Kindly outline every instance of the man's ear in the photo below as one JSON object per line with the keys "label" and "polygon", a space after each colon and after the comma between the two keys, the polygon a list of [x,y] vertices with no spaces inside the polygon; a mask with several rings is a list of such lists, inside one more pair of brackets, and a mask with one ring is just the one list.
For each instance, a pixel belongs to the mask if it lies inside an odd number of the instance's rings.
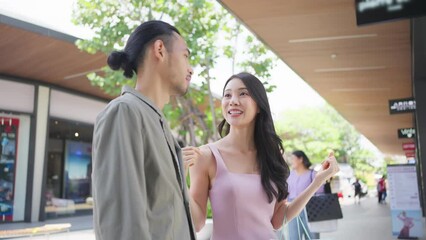
{"label": "man's ear", "polygon": [[152,48],[155,58],[161,61],[164,59],[165,55],[167,50],[166,49],[163,41],[159,39],[155,41],[153,45],[152,44],[153,50]]}

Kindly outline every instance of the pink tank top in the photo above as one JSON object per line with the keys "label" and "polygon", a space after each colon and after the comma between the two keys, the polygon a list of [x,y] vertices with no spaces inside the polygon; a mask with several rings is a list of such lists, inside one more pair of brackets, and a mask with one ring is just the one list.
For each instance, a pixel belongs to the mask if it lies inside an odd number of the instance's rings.
{"label": "pink tank top", "polygon": [[273,229],[271,221],[273,215],[276,199],[269,203],[267,196],[262,187],[260,175],[256,174],[246,174],[229,172],[220,153],[215,145],[208,144],[216,160],[217,167],[215,180],[209,192],[209,197],[212,205],[213,221],[213,234],[211,240],[265,240],[276,239],[276,235]]}

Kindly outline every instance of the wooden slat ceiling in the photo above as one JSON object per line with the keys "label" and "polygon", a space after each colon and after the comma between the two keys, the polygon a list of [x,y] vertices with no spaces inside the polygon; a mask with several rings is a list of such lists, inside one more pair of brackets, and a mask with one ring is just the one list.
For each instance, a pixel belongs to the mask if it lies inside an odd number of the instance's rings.
{"label": "wooden slat ceiling", "polygon": [[95,70],[105,65],[107,57],[103,54],[92,55],[79,51],[73,42],[55,38],[54,37],[6,24],[0,23],[0,75],[16,77],[30,80],[34,80],[54,85],[104,99],[111,99],[112,97],[105,94],[97,87],[92,86],[87,78],[85,73],[89,71]]}
{"label": "wooden slat ceiling", "polygon": [[[53,85],[106,100],[110,100],[115,97],[105,94],[100,88],[92,86],[85,75],[106,65],[106,55],[101,53],[93,55],[81,51],[73,44],[77,38],[29,23],[2,15],[0,15],[0,79],[12,80],[15,78],[19,78],[30,81],[36,81]],[[206,109],[206,105],[201,105],[199,110],[203,113]],[[215,101],[216,106],[220,106],[220,102],[217,98]]]}
{"label": "wooden slat ceiling", "polygon": [[412,97],[411,68],[410,20],[404,20],[357,27],[353,0],[262,0],[221,0],[221,4],[239,19],[304,80],[311,86],[345,118],[385,154],[404,155],[401,144],[408,141],[400,141],[397,136],[397,128],[413,127],[413,115],[409,114],[389,115],[388,100],[408,97]]}

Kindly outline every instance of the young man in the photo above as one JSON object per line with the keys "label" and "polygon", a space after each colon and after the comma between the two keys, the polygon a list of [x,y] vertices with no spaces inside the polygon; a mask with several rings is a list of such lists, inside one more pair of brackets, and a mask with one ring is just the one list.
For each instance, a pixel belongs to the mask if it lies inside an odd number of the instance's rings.
{"label": "young man", "polygon": [[196,239],[190,213],[180,147],[173,137],[161,110],[172,95],[183,95],[187,91],[193,70],[189,63],[189,51],[185,42],[175,27],[160,21],[150,21],[142,24],[131,34],[123,51],[115,51],[108,57],[108,64],[114,70],[124,70],[124,76],[131,78],[135,73],[137,77],[135,89],[125,86],[121,96],[113,100],[99,115],[95,124],[93,143],[94,228],[97,240],[131,240],[140,239],[149,240]]}

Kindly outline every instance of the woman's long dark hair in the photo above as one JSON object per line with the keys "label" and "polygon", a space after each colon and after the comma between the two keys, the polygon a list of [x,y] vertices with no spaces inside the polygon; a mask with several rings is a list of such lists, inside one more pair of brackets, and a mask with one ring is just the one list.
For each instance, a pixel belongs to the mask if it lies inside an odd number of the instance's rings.
{"label": "woman's long dark hair", "polygon": [[[284,150],[281,139],[276,133],[274,126],[266,91],[261,81],[250,73],[243,72],[230,77],[225,84],[223,92],[229,82],[229,81],[236,78],[241,80],[244,84],[253,100],[255,101],[260,111],[256,116],[255,124],[254,137],[255,144],[257,151],[257,156],[256,160],[260,171],[262,186],[267,195],[269,202],[272,202],[274,196],[279,201],[286,199],[288,195],[288,188],[287,179],[289,175],[289,168],[283,157]],[[221,137],[226,136],[230,130],[230,125],[223,119],[218,128]],[[276,190],[273,186],[272,183],[276,185]]]}
{"label": "woman's long dark hair", "polygon": [[306,169],[309,169],[312,164],[307,156],[304,152],[300,150],[297,150],[292,153],[292,154],[298,158],[302,158],[302,162]]}

